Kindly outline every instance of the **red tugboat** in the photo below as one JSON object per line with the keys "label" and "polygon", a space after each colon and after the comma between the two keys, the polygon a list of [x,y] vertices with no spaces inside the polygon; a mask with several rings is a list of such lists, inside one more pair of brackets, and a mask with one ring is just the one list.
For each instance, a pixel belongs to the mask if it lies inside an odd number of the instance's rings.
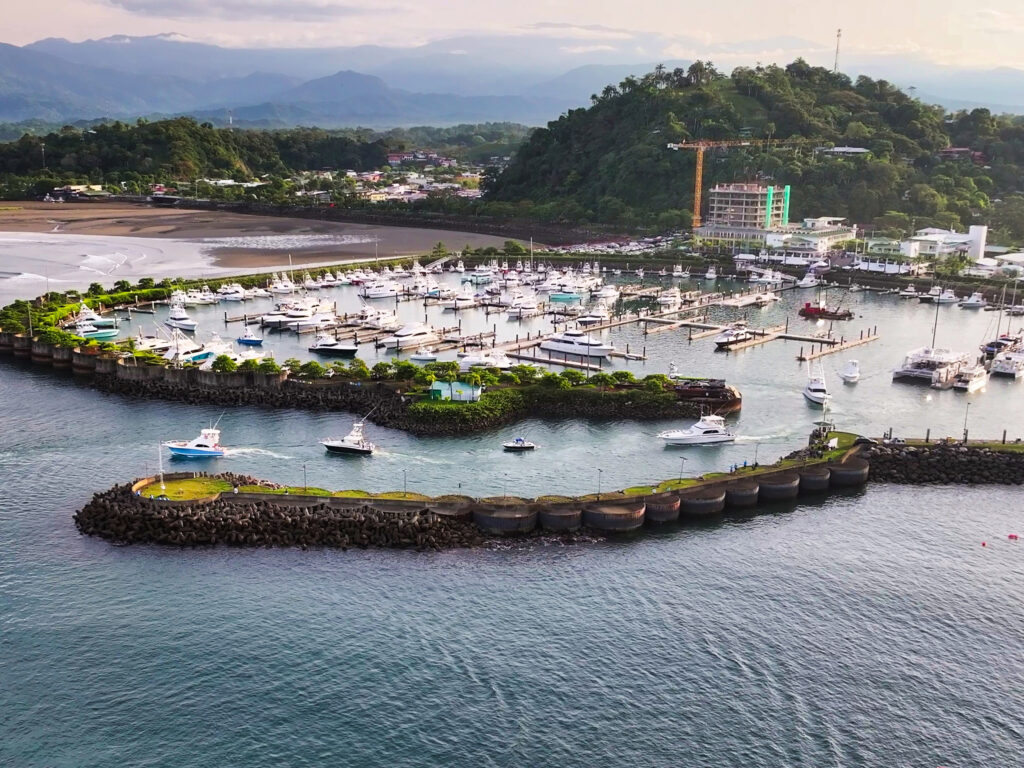
{"label": "red tugboat", "polygon": [[798,312],[799,316],[809,319],[848,320],[853,319],[854,313],[848,309],[843,309],[839,306],[832,308],[827,307],[822,300],[818,302],[807,302]]}

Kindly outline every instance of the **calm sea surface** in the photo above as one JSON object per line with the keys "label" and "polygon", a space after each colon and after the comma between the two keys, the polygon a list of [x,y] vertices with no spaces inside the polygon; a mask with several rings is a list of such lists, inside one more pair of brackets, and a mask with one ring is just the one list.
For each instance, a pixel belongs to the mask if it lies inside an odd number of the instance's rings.
{"label": "calm sea surface", "polygon": [[[444,553],[125,549],[77,535],[70,516],[97,490],[155,468],[159,440],[191,437],[220,410],[110,396],[4,358],[0,377],[0,765],[21,766],[522,766],[894,766],[916,768],[1019,765],[1024,734],[1024,551],[1006,535],[1022,531],[1020,489],[872,486],[864,492],[751,517],[649,533],[623,542]],[[715,354],[710,339],[688,343],[682,330],[645,336],[629,325],[606,334],[618,346],[647,347],[648,361],[627,364],[637,375],[665,371],[672,360],[686,373],[724,376],[744,392],[744,407],[733,426],[744,437],[733,446],[667,451],[653,438],[665,423],[529,422],[471,438],[426,440],[371,426],[380,454],[360,462],[324,456],[318,439],[347,431],[353,415],[246,409],[227,411],[220,422],[231,455],[208,466],[302,484],[341,488],[479,493],[583,493],[615,487],[672,476],[716,469],[755,458],[771,459],[801,445],[820,414],[799,395],[807,373],[794,359],[800,343],[775,341],[738,354]],[[935,309],[866,293],[846,298],[859,315],[843,329],[878,328],[884,339],[824,360],[839,426],[874,435],[891,426],[899,434],[959,434],[967,414],[972,436],[1023,435],[1023,383],[997,381],[971,397],[891,384],[890,372],[908,348],[929,343]],[[996,314],[942,307],[937,341],[968,352],[993,333]],[[755,325],[782,323],[802,299],[789,292],[784,303],[749,314]],[[466,329],[498,324],[502,336],[549,327],[463,314]],[[542,446],[534,456],[505,456],[497,444],[522,433]],[[191,310],[203,329],[237,335],[216,307]],[[844,388],[834,373],[849,356],[859,358],[865,379]],[[299,345],[283,333],[267,341],[279,359],[298,353]],[[355,307],[355,289],[336,289],[340,310]],[[399,313],[416,318],[424,308],[403,303]]]}

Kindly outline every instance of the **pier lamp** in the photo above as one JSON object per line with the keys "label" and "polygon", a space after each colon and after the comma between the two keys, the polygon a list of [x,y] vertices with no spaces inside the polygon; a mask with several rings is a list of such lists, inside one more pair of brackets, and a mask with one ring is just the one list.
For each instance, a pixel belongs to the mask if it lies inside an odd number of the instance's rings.
{"label": "pier lamp", "polygon": [[685,472],[685,465],[688,458],[684,456],[680,457],[681,461],[680,470],[678,481],[679,480],[680,485],[682,479]]}
{"label": "pier lamp", "polygon": [[407,498],[408,493],[407,490],[407,472],[404,468],[402,471],[403,475],[403,498]]}
{"label": "pier lamp", "polygon": [[598,467],[598,471],[597,500],[600,500],[601,494],[601,483],[602,479],[603,469],[599,468]]}
{"label": "pier lamp", "polygon": [[968,437],[968,423],[969,411],[971,403],[969,400],[966,404],[963,431],[963,442],[966,444]]}
{"label": "pier lamp", "polygon": [[304,494],[308,492],[307,476],[307,472],[306,463],[303,463],[303,478],[304,482],[303,486],[304,490]]}

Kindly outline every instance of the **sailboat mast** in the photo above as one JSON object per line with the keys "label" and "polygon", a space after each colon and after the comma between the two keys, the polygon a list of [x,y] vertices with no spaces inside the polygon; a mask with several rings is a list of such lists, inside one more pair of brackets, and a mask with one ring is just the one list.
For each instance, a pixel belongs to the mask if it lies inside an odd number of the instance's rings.
{"label": "sailboat mast", "polygon": [[940,306],[938,301],[935,302],[936,308],[935,316],[933,326],[933,332],[931,344],[931,347],[934,351],[936,341],[937,327],[939,306]]}

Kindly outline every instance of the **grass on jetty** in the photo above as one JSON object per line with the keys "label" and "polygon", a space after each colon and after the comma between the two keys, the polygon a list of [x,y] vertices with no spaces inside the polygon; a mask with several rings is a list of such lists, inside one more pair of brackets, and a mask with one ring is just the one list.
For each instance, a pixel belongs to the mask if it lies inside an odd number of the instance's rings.
{"label": "grass on jetty", "polygon": [[217,493],[228,492],[232,490],[232,485],[224,480],[211,477],[198,477],[196,478],[168,480],[165,483],[166,488],[162,488],[159,480],[141,489],[140,493],[144,497],[151,498],[163,495],[172,500],[184,500],[208,497]]}

